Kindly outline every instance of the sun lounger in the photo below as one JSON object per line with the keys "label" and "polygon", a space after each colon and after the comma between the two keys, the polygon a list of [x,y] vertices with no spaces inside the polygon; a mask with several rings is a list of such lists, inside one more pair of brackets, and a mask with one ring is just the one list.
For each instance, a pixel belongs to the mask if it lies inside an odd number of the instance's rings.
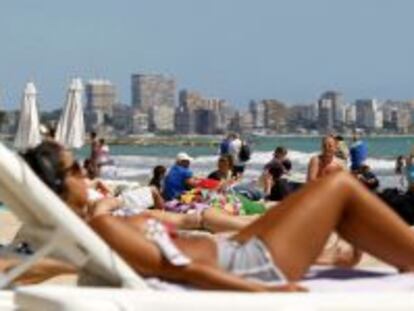
{"label": "sun lounger", "polygon": [[106,311],[129,310],[149,311],[160,310],[177,310],[184,311],[205,310],[226,311],[230,310],[245,311],[250,311],[254,310],[267,311],[281,310],[285,311],[302,310],[310,311],[323,310],[337,311],[352,310],[373,310],[377,311],[414,310],[414,296],[410,293],[398,292],[398,291],[350,293],[341,292],[329,293],[301,293],[291,294],[277,293],[255,294],[228,292],[214,292],[200,291],[180,292],[162,291],[146,292],[126,289],[64,288],[56,286],[34,286],[19,289],[16,294],[15,301],[21,310],[93,310]]}
{"label": "sun lounger", "polygon": [[137,288],[146,288],[144,281],[85,224],[51,191],[37,177],[19,156],[0,144],[0,198],[5,204],[25,225],[26,233],[36,245],[37,250],[35,254],[18,266],[0,278],[0,288],[6,287],[11,281],[29,268],[32,263],[41,258],[52,254],[65,259],[81,269],[91,278],[98,278],[103,284]]}

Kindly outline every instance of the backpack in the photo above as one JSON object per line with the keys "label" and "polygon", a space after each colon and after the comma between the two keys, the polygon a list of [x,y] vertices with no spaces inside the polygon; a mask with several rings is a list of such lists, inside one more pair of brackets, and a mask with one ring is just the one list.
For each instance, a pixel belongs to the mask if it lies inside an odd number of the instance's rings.
{"label": "backpack", "polygon": [[242,162],[246,162],[250,160],[251,155],[251,151],[249,146],[246,142],[242,142],[242,143],[239,154],[239,160]]}

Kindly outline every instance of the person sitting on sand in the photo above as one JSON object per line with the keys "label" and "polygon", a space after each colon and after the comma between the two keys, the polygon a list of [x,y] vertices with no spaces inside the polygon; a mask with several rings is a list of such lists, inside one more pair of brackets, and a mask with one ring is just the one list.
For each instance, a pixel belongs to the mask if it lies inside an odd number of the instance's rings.
{"label": "person sitting on sand", "polygon": [[338,159],[335,155],[337,150],[337,144],[335,138],[331,135],[327,135],[322,140],[322,153],[318,155],[313,156],[309,161],[308,168],[307,181],[313,181],[317,179],[325,176],[333,172],[347,170],[342,160]]}
{"label": "person sitting on sand", "polygon": [[179,197],[183,193],[188,190],[196,186],[198,182],[197,178],[193,177],[193,172],[189,169],[190,165],[193,160],[188,154],[184,152],[179,152],[176,157],[176,162],[169,170],[165,179],[163,193],[163,197],[168,201]]}
{"label": "person sitting on sand", "polygon": [[174,282],[186,283],[198,288],[247,291],[271,291],[304,290],[295,282],[299,282],[320,253],[332,231],[336,230],[344,239],[402,271],[412,271],[414,267],[414,236],[411,229],[384,203],[347,172],[339,171],[308,184],[242,230],[227,238],[215,239],[209,236],[196,236],[182,235],[148,216],[124,217],[115,216],[113,212],[121,206],[119,200],[112,198],[104,199],[89,206],[85,189],[84,178],[72,170],[75,161],[71,152],[56,144],[49,152],[45,152],[45,146],[42,144],[24,154],[25,158],[42,180],[66,202],[68,206],[114,249],[135,271],[146,277],[157,277]]}
{"label": "person sitting on sand", "polygon": [[229,155],[224,155],[219,157],[217,164],[217,170],[214,171],[209,174],[207,178],[216,180],[220,181],[225,184],[231,184],[236,181],[236,176],[234,170],[233,172],[233,168],[232,157]]}
{"label": "person sitting on sand", "polygon": [[345,163],[348,161],[349,157],[349,149],[342,135],[337,135],[336,134],[335,139],[337,143],[337,150],[335,155],[340,159],[342,159]]}
{"label": "person sitting on sand", "polygon": [[166,171],[166,170],[165,166],[159,165],[158,165],[153,168],[153,175],[149,183],[150,186],[152,186],[156,187],[159,192],[162,193],[163,192],[163,188]]}
{"label": "person sitting on sand", "polygon": [[378,188],[380,184],[378,179],[376,175],[372,172],[370,166],[369,166],[365,164],[361,166],[361,167],[358,174],[357,173],[357,178],[369,189],[372,191],[376,191]]}
{"label": "person sitting on sand", "polygon": [[285,197],[290,192],[288,182],[284,177],[292,168],[292,163],[287,157],[288,152],[286,148],[282,146],[278,146],[274,151],[272,160],[267,163],[264,167],[262,176],[264,193],[268,196],[267,199],[273,201],[279,201]]}

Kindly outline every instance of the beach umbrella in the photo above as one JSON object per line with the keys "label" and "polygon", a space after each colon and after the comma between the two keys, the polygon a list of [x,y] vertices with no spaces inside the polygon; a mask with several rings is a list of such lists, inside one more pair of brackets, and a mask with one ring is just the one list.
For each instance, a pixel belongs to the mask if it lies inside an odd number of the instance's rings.
{"label": "beach umbrella", "polygon": [[24,91],[21,105],[20,116],[18,127],[15,137],[14,144],[15,148],[19,150],[23,150],[34,147],[40,143],[41,139],[39,119],[37,107],[36,102],[36,98],[37,92],[34,83],[28,82]]}
{"label": "beach umbrella", "polygon": [[57,141],[66,147],[71,148],[78,148],[83,147],[85,135],[85,128],[83,112],[82,97],[82,93],[83,89],[81,79],[73,79],[67,94],[65,106],[56,129],[56,135],[55,137]]}

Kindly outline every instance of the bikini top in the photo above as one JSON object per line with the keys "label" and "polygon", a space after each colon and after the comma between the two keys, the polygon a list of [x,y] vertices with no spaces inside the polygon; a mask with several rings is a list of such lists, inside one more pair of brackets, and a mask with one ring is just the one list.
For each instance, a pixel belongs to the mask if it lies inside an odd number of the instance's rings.
{"label": "bikini top", "polygon": [[161,253],[172,265],[177,266],[186,266],[191,263],[191,259],[179,250],[173,242],[172,239],[175,231],[159,221],[153,218],[148,218],[146,221],[146,228],[145,235],[147,239],[152,241],[159,249]]}

